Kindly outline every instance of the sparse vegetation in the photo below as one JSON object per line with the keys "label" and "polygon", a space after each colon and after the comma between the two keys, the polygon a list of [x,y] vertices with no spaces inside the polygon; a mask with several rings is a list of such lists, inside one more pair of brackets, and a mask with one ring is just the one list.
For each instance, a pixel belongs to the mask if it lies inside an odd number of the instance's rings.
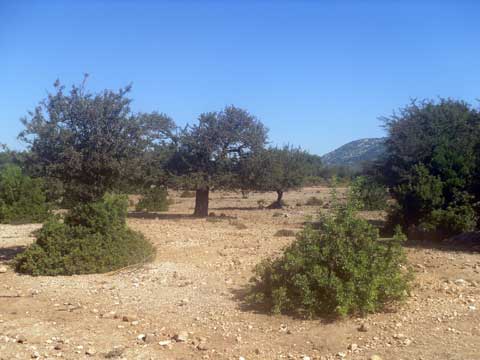
{"label": "sparse vegetation", "polygon": [[155,253],[153,246],[140,234],[127,228],[125,223],[128,201],[125,196],[107,194],[101,201],[76,206],[66,216],[63,223],[58,217],[51,218],[36,235],[36,242],[15,258],[15,268],[19,272],[36,276],[41,275],[66,275],[96,273],[103,273],[131,265],[142,263],[152,260]]}
{"label": "sparse vegetation", "polygon": [[169,202],[167,190],[161,187],[152,187],[144,193],[139,201],[136,206],[136,211],[159,212],[168,210]]}
{"label": "sparse vegetation", "polygon": [[288,229],[279,229],[274,235],[274,236],[279,237],[294,237],[296,233],[295,232],[295,231]]}
{"label": "sparse vegetation", "polygon": [[378,183],[371,177],[359,176],[353,180],[350,186],[351,197],[356,201],[361,204],[361,209],[370,211],[375,210],[384,210],[387,205],[387,197],[388,193],[386,187]]}
{"label": "sparse vegetation", "polygon": [[249,298],[250,302],[263,305],[274,313],[295,313],[309,317],[316,316],[344,316],[350,314],[364,314],[382,310],[393,302],[404,298],[409,282],[410,274],[406,268],[406,258],[401,244],[405,238],[398,230],[392,240],[379,240],[378,231],[366,221],[357,217],[355,208],[350,202],[345,206],[338,206],[334,215],[321,217],[320,229],[316,230],[308,226],[297,236],[297,240],[287,248],[281,258],[265,260],[255,268],[256,276],[251,280],[253,284]]}
{"label": "sparse vegetation", "polygon": [[309,197],[306,202],[305,205],[310,206],[322,206],[323,204],[323,203],[322,199],[318,198],[319,197],[311,196],[313,197]]}
{"label": "sparse vegetation", "polygon": [[22,170],[18,166],[9,164],[4,167],[0,170],[0,223],[16,223],[41,222],[47,218],[49,214],[45,193],[43,189],[43,182],[39,179],[33,179],[22,174]]}

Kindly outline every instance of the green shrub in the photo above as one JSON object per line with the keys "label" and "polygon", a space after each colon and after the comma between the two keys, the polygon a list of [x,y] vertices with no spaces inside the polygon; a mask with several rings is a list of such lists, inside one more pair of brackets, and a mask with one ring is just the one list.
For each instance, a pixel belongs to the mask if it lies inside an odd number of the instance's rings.
{"label": "green shrub", "polygon": [[323,205],[323,201],[321,199],[314,196],[308,198],[305,204],[305,205],[310,206],[321,206]]}
{"label": "green shrub", "polygon": [[108,272],[117,269],[131,265],[144,262],[153,258],[155,251],[153,247],[142,235],[127,228],[125,220],[127,212],[128,201],[126,196],[111,195],[107,194],[100,202],[76,206],[66,216],[63,223],[58,217],[54,217],[47,221],[37,234],[37,241],[15,258],[15,267],[18,272],[34,275],[66,275]]}
{"label": "green shrub", "polygon": [[279,237],[291,237],[295,236],[295,231],[288,229],[279,229],[274,235],[274,236]]}
{"label": "green shrub", "polygon": [[248,299],[251,303],[264,305],[274,313],[293,313],[310,317],[315,315],[332,316],[343,316],[349,314],[363,314],[382,310],[393,301],[402,299],[406,293],[411,275],[406,266],[406,257],[401,244],[405,238],[398,229],[393,239],[380,240],[376,229],[366,221],[357,217],[353,206],[348,204],[342,207],[338,206],[335,214],[321,217],[318,231],[308,226],[297,236],[297,240],[285,250],[281,258],[265,260],[255,268],[256,276],[250,280],[253,284]]}
{"label": "green shrub", "polygon": [[169,201],[167,195],[168,195],[167,190],[161,187],[154,187],[149,189],[145,192],[140,200],[136,206],[136,211],[158,212],[163,211],[168,211]]}
{"label": "green shrub", "polygon": [[385,210],[387,203],[387,190],[384,186],[377,183],[377,182],[370,178],[362,176],[359,176],[352,181],[350,190],[352,199],[360,204],[360,209],[369,211],[376,210]]}
{"label": "green shrub", "polygon": [[196,197],[196,193],[194,191],[190,191],[186,190],[184,191],[180,194],[180,198],[194,198]]}
{"label": "green shrub", "polygon": [[12,165],[6,165],[0,173],[0,223],[17,223],[40,222],[44,220],[48,217],[48,208],[42,181],[39,179],[33,179],[27,176],[23,175],[21,170],[18,166]]}

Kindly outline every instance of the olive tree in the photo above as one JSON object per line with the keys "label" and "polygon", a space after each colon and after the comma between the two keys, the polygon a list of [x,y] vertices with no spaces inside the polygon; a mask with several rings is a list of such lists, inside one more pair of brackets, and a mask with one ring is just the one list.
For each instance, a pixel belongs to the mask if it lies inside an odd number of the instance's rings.
{"label": "olive tree", "polygon": [[228,106],[218,112],[203,113],[199,116],[198,124],[188,126],[179,133],[176,139],[176,151],[170,160],[168,168],[169,172],[174,175],[183,186],[195,189],[196,193],[194,216],[202,217],[208,216],[209,198],[209,191],[216,189],[232,189],[238,186],[237,176],[239,171],[239,164],[243,158],[258,152],[263,149],[267,139],[267,129],[257,118],[245,110],[232,106]]}

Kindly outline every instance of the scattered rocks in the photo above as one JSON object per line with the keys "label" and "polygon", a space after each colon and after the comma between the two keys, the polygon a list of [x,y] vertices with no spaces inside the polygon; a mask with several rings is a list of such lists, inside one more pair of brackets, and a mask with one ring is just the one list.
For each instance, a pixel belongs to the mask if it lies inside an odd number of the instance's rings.
{"label": "scattered rocks", "polygon": [[358,329],[358,331],[363,332],[367,332],[369,331],[369,327],[364,323],[362,323]]}

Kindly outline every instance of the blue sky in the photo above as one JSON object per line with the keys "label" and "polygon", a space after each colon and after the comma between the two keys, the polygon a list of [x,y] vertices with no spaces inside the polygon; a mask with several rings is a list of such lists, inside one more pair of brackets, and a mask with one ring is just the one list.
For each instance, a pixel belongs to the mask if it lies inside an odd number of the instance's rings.
{"label": "blue sky", "polygon": [[271,143],[299,145],[314,153],[323,154],[351,140],[384,135],[378,116],[387,115],[413,98],[456,97],[475,103],[480,96],[480,28],[478,20],[480,1],[387,1],[280,1],[0,1],[0,142],[15,148],[22,148],[16,137],[22,126],[19,120],[43,98],[57,77],[67,86],[81,81],[83,72],[90,73],[89,88],[94,91],[133,83],[133,110],[138,111],[159,111],[167,113],[180,125],[194,122],[200,113],[220,109],[230,103],[247,109],[269,126]]}

